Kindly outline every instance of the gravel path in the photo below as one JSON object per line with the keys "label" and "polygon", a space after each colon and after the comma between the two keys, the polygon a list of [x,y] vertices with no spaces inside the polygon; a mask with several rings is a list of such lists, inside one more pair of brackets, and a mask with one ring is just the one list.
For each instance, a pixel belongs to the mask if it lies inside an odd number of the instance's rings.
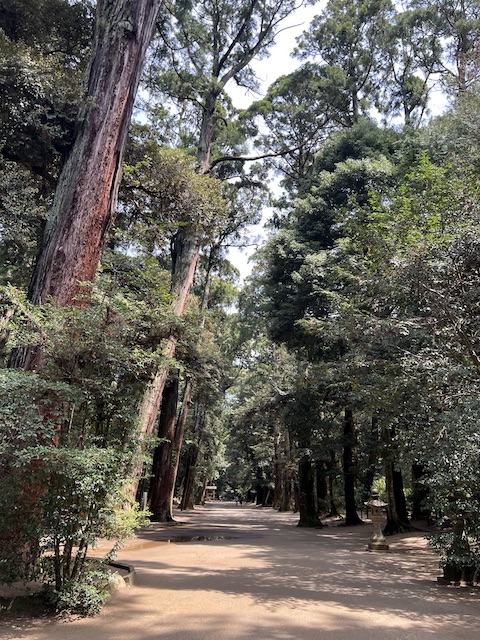
{"label": "gravel path", "polygon": [[232,503],[213,503],[177,517],[183,522],[177,526],[156,525],[145,531],[120,552],[118,559],[136,567],[135,585],[115,593],[98,617],[68,622],[19,620],[0,626],[0,638],[11,640],[215,640],[480,640],[480,588],[437,586],[438,563],[426,547],[422,534],[395,536],[389,539],[390,553],[368,552],[365,548],[373,530],[370,524],[358,527],[330,526],[321,530],[296,528],[297,516],[249,505],[237,506]]}

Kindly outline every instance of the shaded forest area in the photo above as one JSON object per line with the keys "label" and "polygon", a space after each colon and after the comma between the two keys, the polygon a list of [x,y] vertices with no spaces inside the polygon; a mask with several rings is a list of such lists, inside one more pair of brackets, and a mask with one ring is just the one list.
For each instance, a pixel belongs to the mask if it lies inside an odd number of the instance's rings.
{"label": "shaded forest area", "polygon": [[[302,9],[292,0],[137,1],[4,0],[0,7],[0,284],[1,420],[0,579],[6,582],[42,575],[59,607],[75,598],[93,612],[103,598],[85,558],[98,537],[112,539],[113,551],[145,521],[174,521],[174,502],[184,511],[203,501],[212,483],[222,499],[240,498],[299,514],[299,526],[320,527],[323,516],[342,516],[346,525],[360,525],[359,511],[376,490],[387,503],[386,533],[403,532],[422,519],[442,525],[431,541],[446,566],[480,572],[479,412],[480,348],[480,3],[476,0],[332,0],[318,4],[318,14],[295,43],[296,71],[279,77],[263,94],[253,64],[273,52],[276,36]],[[229,259],[229,248],[255,244],[251,228],[270,210],[264,242],[254,255],[254,273],[243,282]],[[237,109],[227,89],[236,84],[257,97],[247,109]]]}

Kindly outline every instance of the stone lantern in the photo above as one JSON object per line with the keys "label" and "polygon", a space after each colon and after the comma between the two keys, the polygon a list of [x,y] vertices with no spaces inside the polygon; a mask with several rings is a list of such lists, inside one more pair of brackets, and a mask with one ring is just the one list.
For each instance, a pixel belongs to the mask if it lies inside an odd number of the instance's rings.
{"label": "stone lantern", "polygon": [[368,513],[373,524],[374,528],[373,536],[367,548],[372,551],[385,551],[389,550],[389,546],[382,531],[382,527],[384,523],[387,503],[380,500],[378,492],[372,492],[372,499],[366,503],[368,509]]}

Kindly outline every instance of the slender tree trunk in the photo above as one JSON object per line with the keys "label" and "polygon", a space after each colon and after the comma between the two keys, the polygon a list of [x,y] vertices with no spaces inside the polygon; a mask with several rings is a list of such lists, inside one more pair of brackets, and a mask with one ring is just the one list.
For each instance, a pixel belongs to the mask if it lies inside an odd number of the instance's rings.
{"label": "slender tree trunk", "polygon": [[[181,317],[185,310],[189,293],[193,284],[199,253],[200,241],[197,231],[181,230],[175,240],[171,293],[173,298],[172,309],[175,316]],[[168,376],[170,361],[174,357],[177,340],[172,335],[165,343],[163,351],[165,358],[165,363],[160,366],[148,386],[144,394],[139,411],[140,430],[144,436],[149,437],[153,432],[155,423],[161,404],[163,389]]]}
{"label": "slender tree trunk", "polygon": [[195,485],[196,469],[198,460],[199,450],[198,446],[195,444],[191,444],[188,449],[186,457],[186,468],[183,493],[180,508],[182,511],[187,510],[194,510],[194,501]]}
{"label": "slender tree trunk", "polygon": [[362,524],[362,520],[358,516],[355,496],[356,470],[357,465],[356,456],[357,433],[356,426],[352,410],[346,407],[344,417],[343,440],[343,460],[344,482],[345,509],[346,513],[345,520],[345,525],[353,525]]}
{"label": "slender tree trunk", "polygon": [[194,509],[195,497],[195,485],[197,466],[205,419],[204,413],[197,403],[194,430],[194,437],[196,437],[196,442],[192,442],[188,449],[185,459],[185,472],[184,487],[180,506],[181,510],[190,510]]}
{"label": "slender tree trunk", "polygon": [[[131,490],[132,497],[136,495],[143,465],[142,461],[143,455],[142,450],[148,446],[148,441],[153,432],[162,401],[164,387],[168,376],[171,360],[175,353],[177,341],[176,336],[172,335],[164,343],[162,352],[164,356],[164,361],[155,373],[146,388],[139,408],[139,421],[140,443],[138,459],[133,468],[133,475],[136,479],[133,484]],[[195,272],[199,256],[200,241],[198,231],[181,230],[176,237],[173,249],[173,268],[171,288],[172,300],[172,309],[175,316],[181,317],[185,310],[190,290],[193,284]]]}
{"label": "slender tree trunk", "polygon": [[[176,443],[177,461],[172,471],[173,477],[166,473],[158,466],[154,472],[160,474],[165,480],[157,480],[154,476],[154,483],[166,482],[167,486],[160,490],[165,493],[170,492],[172,502],[178,468],[178,461],[181,450],[185,425],[188,417],[190,402],[193,391],[193,382],[190,377],[186,383],[181,413],[174,432],[179,436]],[[182,261],[184,272],[182,276],[179,271],[177,275],[184,289],[177,286],[177,296],[176,300],[177,306],[175,310],[178,315],[182,315],[184,310],[189,290],[186,285],[187,279],[191,278],[193,283],[194,272],[191,271],[193,251],[185,251],[189,241],[181,240],[175,254],[177,263]],[[153,399],[149,398],[149,404],[145,408],[148,415],[153,417],[159,411],[156,407],[162,404],[163,385],[168,374],[168,366],[163,366],[158,373],[161,377],[156,385],[151,384],[150,391],[155,390],[155,395]],[[207,270],[202,298],[200,327],[201,331],[205,327],[206,312],[208,304],[214,258],[211,253]],[[147,398],[148,388],[144,396],[144,402]],[[173,439],[169,445],[164,445],[174,447]],[[184,301],[183,306],[178,304],[180,300]],[[173,358],[174,348],[169,356]],[[191,269],[187,269],[189,262]]]}
{"label": "slender tree trunk", "polygon": [[206,499],[207,489],[208,483],[208,479],[209,478],[205,477],[203,482],[200,500],[200,503],[202,506],[205,505]]}
{"label": "slender tree trunk", "polygon": [[278,421],[275,421],[274,428],[274,489],[273,506],[275,509],[279,509],[282,502],[283,492],[284,488],[283,483],[283,473],[285,462],[281,448],[281,434]]}
{"label": "slender tree trunk", "polygon": [[317,464],[317,493],[318,505],[319,513],[324,514],[328,513],[328,487],[327,476],[328,472],[326,463],[323,461]]}
{"label": "slender tree trunk", "polygon": [[428,487],[422,481],[425,471],[424,466],[419,463],[412,464],[412,520],[429,520],[431,516],[431,512],[427,505],[427,501],[429,492]]}
{"label": "slender tree trunk", "polygon": [[172,485],[170,488],[170,502],[173,509],[173,501],[178,473],[179,465],[185,430],[192,394],[193,387],[191,379],[187,379],[183,395],[182,406],[178,418],[175,430],[174,447],[173,456],[174,454],[174,467],[172,477]]}
{"label": "slender tree trunk", "polygon": [[383,436],[386,452],[385,467],[385,471],[387,502],[387,522],[383,531],[384,535],[390,535],[401,532],[408,531],[410,528],[406,511],[406,503],[403,488],[403,484],[401,472],[395,469],[395,455],[392,449],[392,430],[385,428],[383,431]]}
{"label": "slender tree trunk", "polygon": [[374,417],[371,420],[371,427],[370,436],[368,444],[368,451],[367,468],[364,477],[364,487],[362,493],[362,503],[366,502],[370,499],[378,461],[378,446],[379,442],[378,425],[378,419]]}
{"label": "slender tree trunk", "polygon": [[334,482],[334,474],[337,468],[336,457],[335,451],[331,450],[330,453],[330,462],[328,472],[328,485],[330,506],[329,513],[328,512],[329,517],[336,517],[340,515],[337,508],[335,501]]}
{"label": "slender tree trunk", "polygon": [[294,509],[294,481],[292,463],[292,451],[289,430],[284,427],[284,450],[283,455],[284,459],[279,471],[280,475],[280,494],[277,509],[281,512],[290,511]]}

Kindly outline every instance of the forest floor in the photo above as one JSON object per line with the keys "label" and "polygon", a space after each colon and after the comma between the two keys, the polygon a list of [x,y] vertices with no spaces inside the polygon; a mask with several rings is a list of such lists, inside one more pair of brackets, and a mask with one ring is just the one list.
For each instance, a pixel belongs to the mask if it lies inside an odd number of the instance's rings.
{"label": "forest floor", "polygon": [[155,524],[142,531],[119,552],[117,561],[132,564],[136,568],[135,585],[114,593],[97,617],[65,620],[16,616],[0,622],[0,638],[11,640],[382,640],[477,640],[480,636],[480,588],[437,585],[438,560],[427,547],[423,533],[417,532],[389,537],[389,552],[370,552],[365,549],[372,534],[372,524],[346,528],[333,521],[323,529],[296,528],[297,516],[251,505],[215,502],[186,513],[178,512],[178,525]]}

